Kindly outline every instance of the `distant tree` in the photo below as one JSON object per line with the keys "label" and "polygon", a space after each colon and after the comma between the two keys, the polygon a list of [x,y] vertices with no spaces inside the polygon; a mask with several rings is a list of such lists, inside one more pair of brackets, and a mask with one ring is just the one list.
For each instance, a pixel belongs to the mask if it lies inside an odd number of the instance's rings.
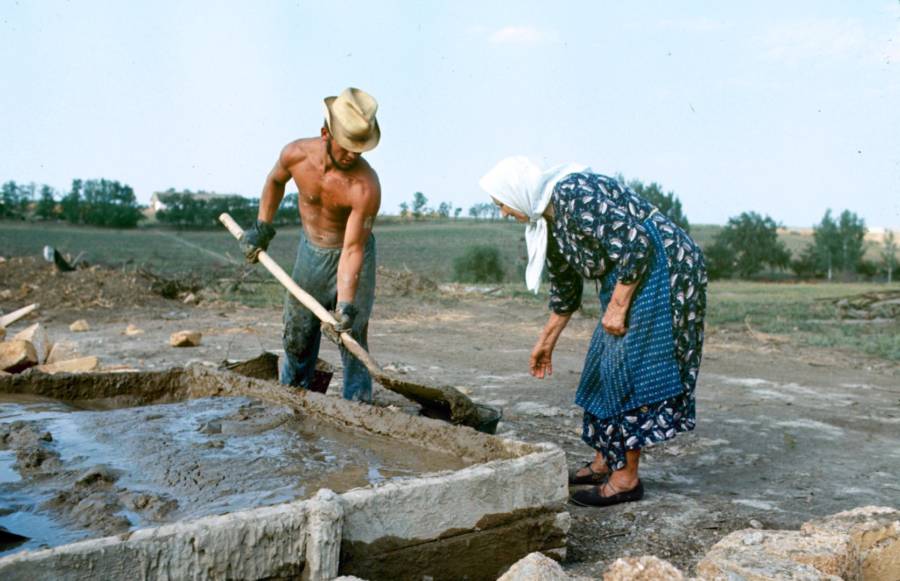
{"label": "distant tree", "polygon": [[440,218],[445,219],[449,218],[450,213],[452,208],[451,204],[445,202],[441,202],[437,210],[437,214]]}
{"label": "distant tree", "polygon": [[122,228],[131,228],[135,226],[142,216],[132,188],[115,180],[98,179],[100,180],[87,180],[83,185],[82,215],[85,223],[98,226]]}
{"label": "distant tree", "polygon": [[[640,180],[634,179],[627,183],[627,186],[642,198],[651,203],[674,222],[687,232],[690,232],[690,225],[687,216],[684,214],[681,202],[672,190],[665,194],[661,185],[653,181],[648,185],[643,184]],[[616,177],[621,183],[625,183],[624,177],[619,173]]]}
{"label": "distant tree", "polygon": [[462,207],[456,207],[454,210],[454,219],[457,220],[458,220],[463,209]]}
{"label": "distant tree", "polygon": [[827,273],[828,280],[833,280],[834,271],[843,272],[845,277],[857,271],[865,251],[865,243],[864,239],[866,230],[864,221],[854,213],[844,209],[837,221],[833,218],[830,209],[825,214],[821,222],[813,228],[813,244],[806,251],[808,261],[815,264],[818,270]]}
{"label": "distant tree", "polygon": [[399,215],[403,218],[408,218],[410,214],[409,204],[406,202],[402,202],[399,206],[401,211]]}
{"label": "distant tree", "polygon": [[427,197],[423,193],[419,192],[415,192],[413,201],[412,206],[412,214],[414,219],[418,220],[422,218],[427,204]]}
{"label": "distant tree", "polygon": [[300,224],[299,203],[299,198],[297,192],[285,195],[278,209],[274,220],[277,225],[295,225]]}
{"label": "distant tree", "polygon": [[15,181],[7,181],[0,188],[0,218],[17,218],[21,217],[21,209],[19,188]]}
{"label": "distant tree", "polygon": [[83,183],[81,179],[73,179],[70,191],[63,198],[61,202],[61,210],[62,218],[68,222],[78,224],[82,222],[81,197],[81,191]]}
{"label": "distant tree", "polygon": [[480,205],[476,204],[469,208],[468,213],[469,216],[477,220],[479,217],[480,211],[479,206]]}
{"label": "distant tree", "polygon": [[49,185],[42,185],[40,192],[40,199],[37,204],[35,212],[37,216],[45,220],[51,219],[55,217],[56,207],[56,202],[53,190]]}
{"label": "distant tree", "polygon": [[[160,200],[166,208],[157,212],[157,218],[160,222],[180,228],[214,228],[218,226],[218,216],[226,211],[239,223],[249,223],[256,219],[258,211],[258,200],[236,195],[217,195],[204,200],[189,191],[160,194]],[[282,218],[290,223],[299,223],[299,213],[296,207],[296,195],[292,198],[286,196],[288,205],[280,211]]]}
{"label": "distant tree", "polygon": [[892,284],[892,275],[896,267],[898,246],[895,240],[893,231],[887,229],[883,242],[883,246],[881,254],[882,262],[882,267],[887,276],[887,282]]}
{"label": "distant tree", "polygon": [[710,277],[714,273],[724,278],[734,273],[743,278],[748,278],[760,272],[766,266],[783,268],[790,264],[790,254],[782,241],[778,239],[777,231],[778,225],[769,215],[764,217],[754,212],[746,212],[730,219],[724,229],[716,235],[714,242],[705,254],[710,266]]}
{"label": "distant tree", "polygon": [[709,278],[713,280],[720,279],[726,279],[732,277],[735,271],[736,259],[736,251],[730,245],[716,242],[704,249],[704,254]]}

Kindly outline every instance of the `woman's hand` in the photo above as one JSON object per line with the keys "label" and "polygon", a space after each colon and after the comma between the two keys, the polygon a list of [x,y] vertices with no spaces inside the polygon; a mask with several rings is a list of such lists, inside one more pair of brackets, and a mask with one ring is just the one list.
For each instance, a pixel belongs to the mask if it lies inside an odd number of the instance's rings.
{"label": "woman's hand", "polygon": [[626,319],[628,309],[610,303],[607,308],[602,319],[601,323],[605,331],[610,334],[616,336],[622,336],[627,332]]}
{"label": "woman's hand", "polygon": [[547,345],[542,337],[538,341],[532,351],[530,359],[530,371],[531,375],[542,380],[546,376],[552,375],[552,355],[554,344]]}
{"label": "woman's hand", "polygon": [[565,314],[559,314],[551,312],[550,317],[542,331],[532,351],[529,364],[530,374],[535,377],[541,379],[552,374],[552,353],[559,337],[571,317],[571,313]]}
{"label": "woman's hand", "polygon": [[627,332],[626,321],[628,312],[635,292],[637,288],[637,283],[626,284],[617,282],[608,305],[602,318],[601,323],[605,331],[614,336],[622,336]]}

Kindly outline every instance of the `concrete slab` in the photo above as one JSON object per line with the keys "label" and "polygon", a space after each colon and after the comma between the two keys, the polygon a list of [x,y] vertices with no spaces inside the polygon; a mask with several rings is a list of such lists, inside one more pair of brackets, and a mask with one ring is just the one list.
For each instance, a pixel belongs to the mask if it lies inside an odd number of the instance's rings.
{"label": "concrete slab", "polygon": [[24,551],[0,559],[0,577],[7,579],[236,579],[279,578],[330,579],[342,573],[372,579],[495,579],[507,567],[534,550],[563,556],[570,519],[563,509],[567,496],[565,454],[552,444],[525,444],[424,418],[311,393],[293,391],[273,383],[195,366],[161,372],[38,376],[12,376],[0,378],[0,391],[116,405],[142,405],[210,396],[245,396],[281,404],[348,430],[357,430],[396,439],[399,445],[449,452],[474,464],[465,469],[394,481],[337,494],[323,490],[312,499],[133,531],[128,534],[84,541],[41,551]]}

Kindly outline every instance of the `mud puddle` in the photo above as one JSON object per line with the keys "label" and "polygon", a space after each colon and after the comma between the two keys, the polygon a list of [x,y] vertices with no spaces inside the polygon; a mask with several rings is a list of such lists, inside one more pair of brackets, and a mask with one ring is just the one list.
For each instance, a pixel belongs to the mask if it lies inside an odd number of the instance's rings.
{"label": "mud puddle", "polygon": [[[465,467],[456,457],[422,450],[417,453],[408,444],[351,431],[344,431],[281,407],[244,398],[205,398],[170,404],[106,410],[84,409],[55,400],[6,395],[0,396],[0,554],[63,544],[86,538],[122,533],[141,527],[307,498],[324,486],[339,492],[394,478]],[[28,537],[23,543],[7,533]]]}

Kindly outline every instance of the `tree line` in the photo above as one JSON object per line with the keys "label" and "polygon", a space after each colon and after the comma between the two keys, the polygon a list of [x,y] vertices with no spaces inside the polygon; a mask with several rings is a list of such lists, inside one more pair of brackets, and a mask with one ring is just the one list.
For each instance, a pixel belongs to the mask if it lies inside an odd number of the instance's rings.
{"label": "tree line", "polygon": [[[218,218],[221,213],[228,212],[238,223],[247,224],[256,221],[260,199],[243,197],[239,195],[218,195],[205,192],[177,191],[171,189],[156,195],[162,206],[156,213],[157,220],[161,223],[180,228],[215,228],[220,226]],[[274,223],[279,226],[299,224],[298,194],[285,194],[274,219]]]}
{"label": "tree line", "polygon": [[890,283],[896,268],[898,247],[892,231],[886,231],[877,260],[865,260],[867,227],[864,220],[851,210],[843,210],[836,219],[829,208],[819,223],[813,226],[812,241],[794,257],[778,234],[779,224],[768,215],[763,216],[755,212],[746,212],[731,218],[721,232],[716,235],[712,244],[704,250],[710,278],[717,279],[734,277],[751,278],[766,269],[790,270],[800,278],[819,278],[848,280],[858,278],[873,278],[883,273]]}
{"label": "tree line", "polygon": [[100,179],[83,180],[74,178],[69,192],[61,194],[45,184],[39,186],[33,182],[26,185],[10,181],[5,182],[0,188],[0,218],[11,219],[25,219],[31,217],[47,220],[60,219],[75,224],[82,224],[105,227],[133,228],[142,217],[141,208],[137,203],[133,189],[127,185],[114,180]]}

